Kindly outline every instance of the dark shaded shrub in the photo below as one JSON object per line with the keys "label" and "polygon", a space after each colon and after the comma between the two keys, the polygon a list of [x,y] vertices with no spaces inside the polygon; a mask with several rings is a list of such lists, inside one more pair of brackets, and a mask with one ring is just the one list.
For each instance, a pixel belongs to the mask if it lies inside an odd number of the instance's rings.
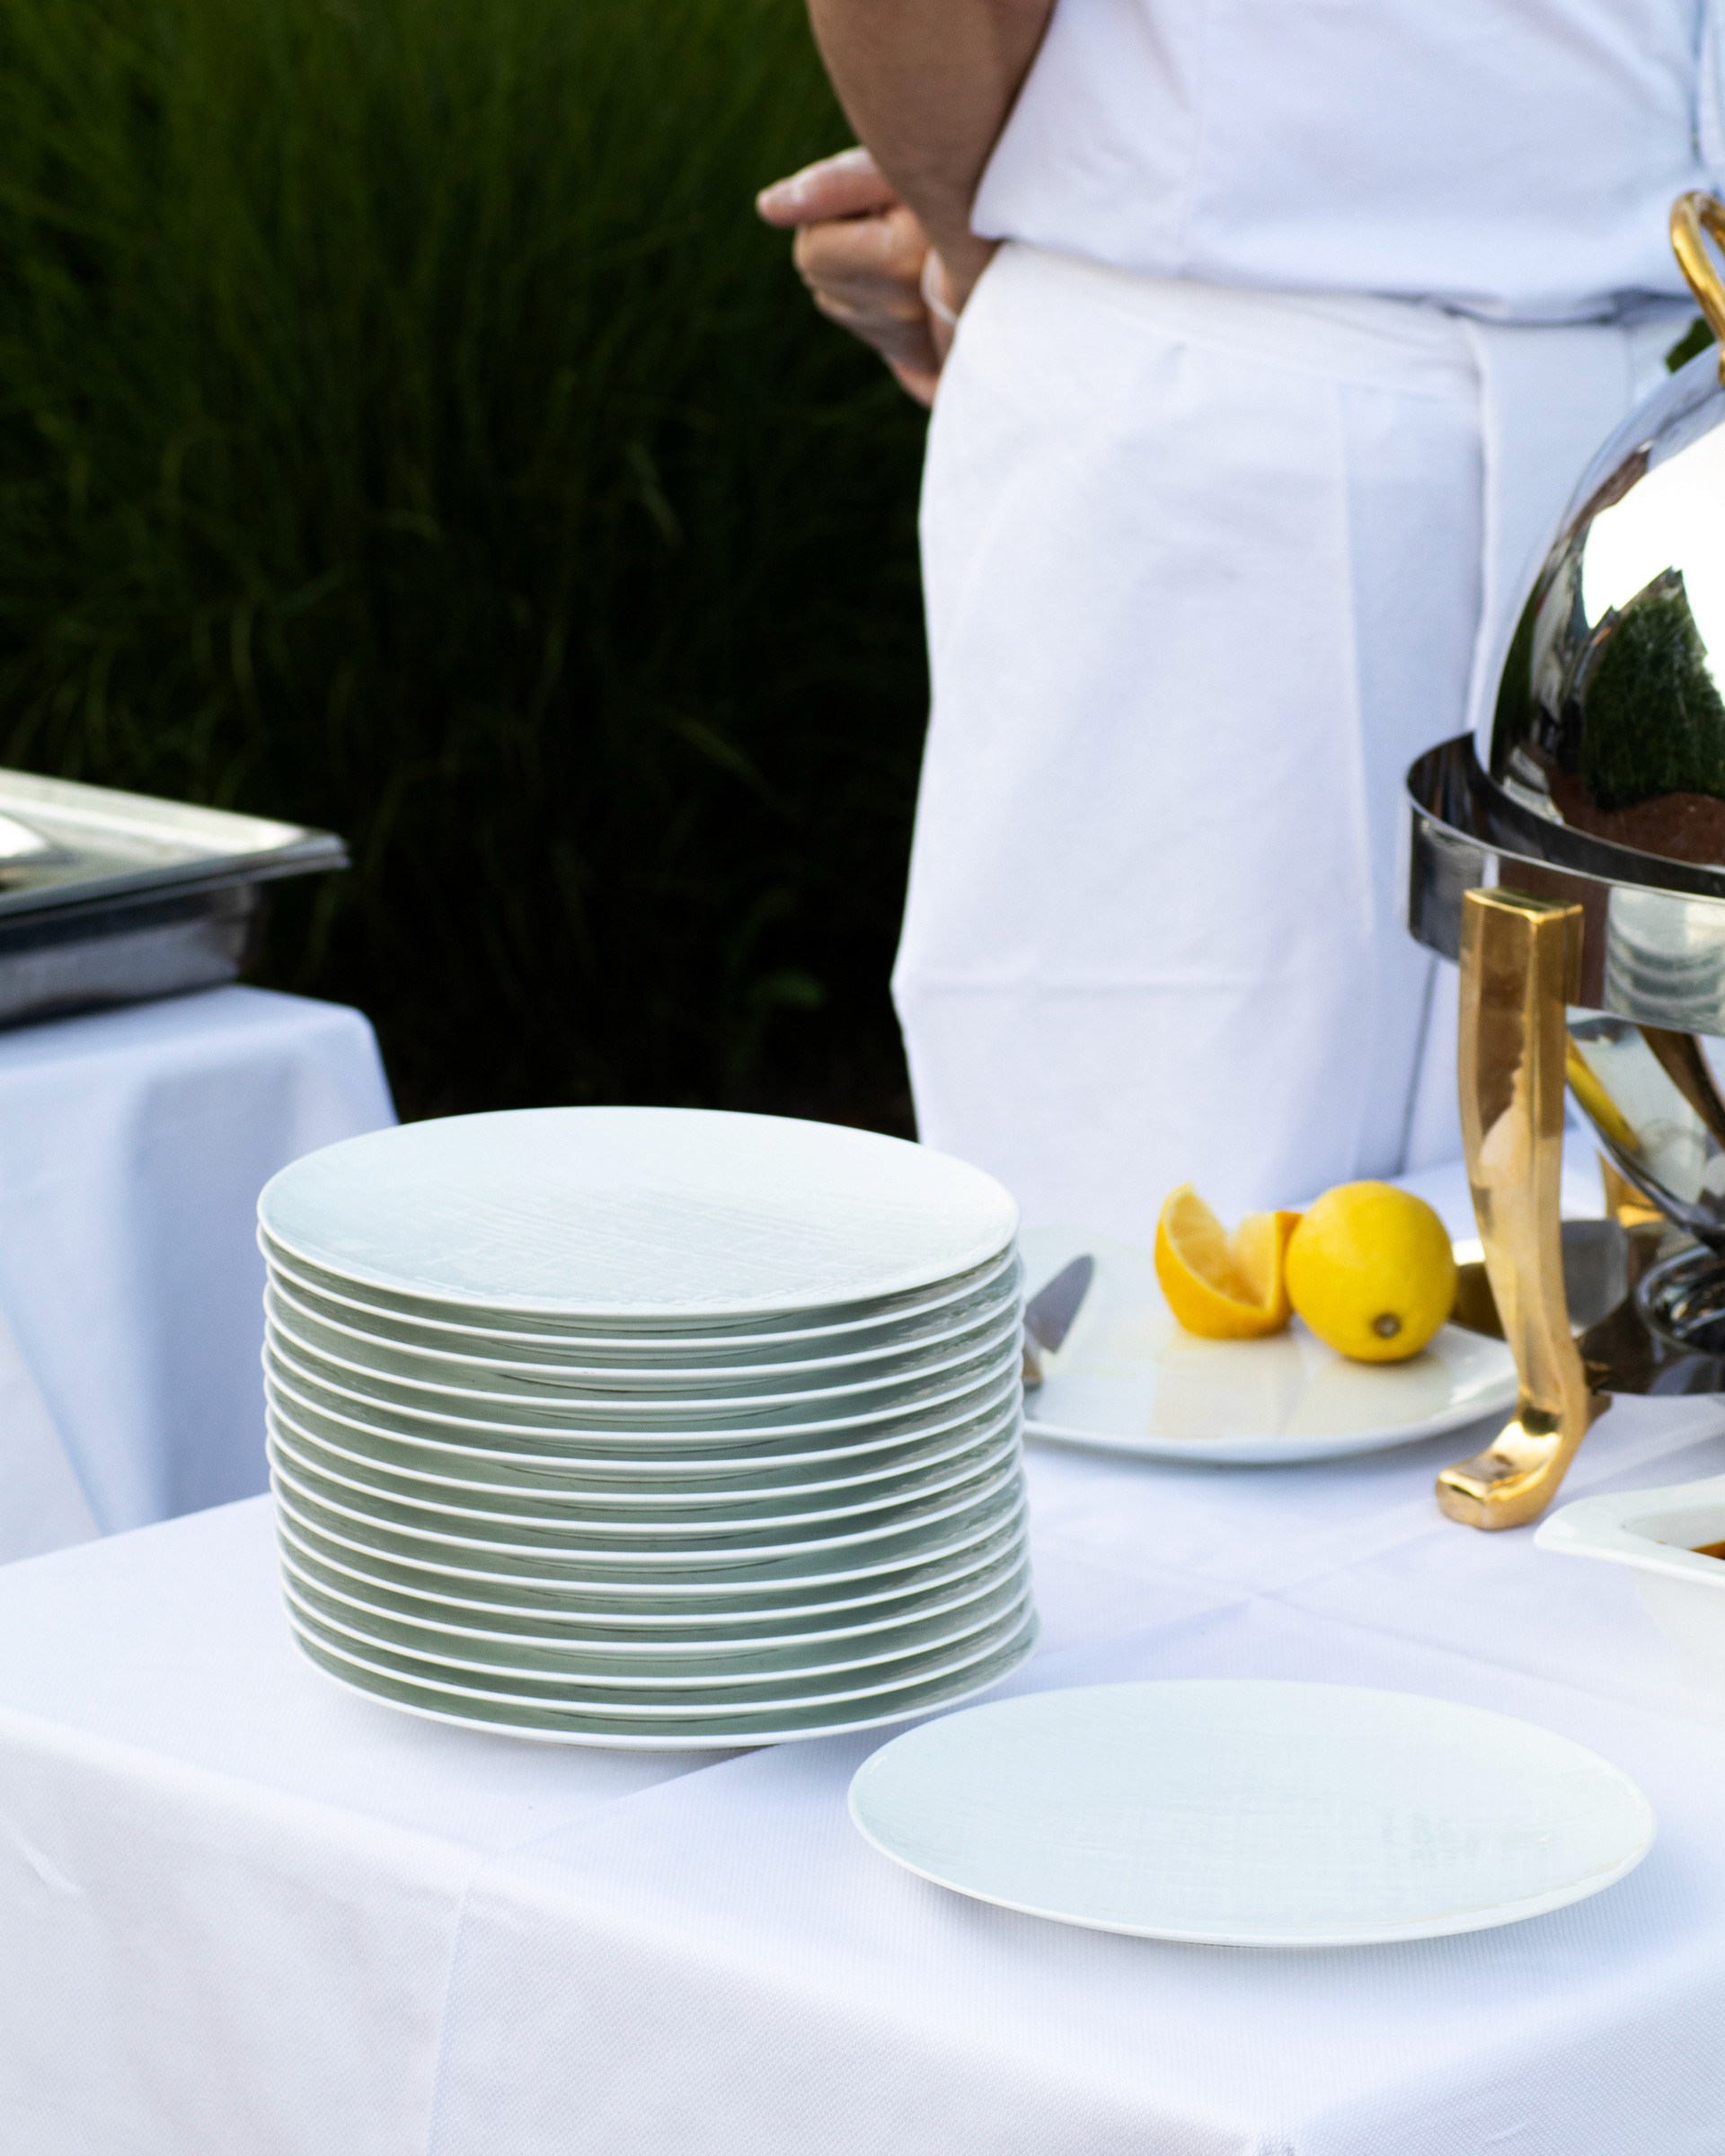
{"label": "dark shaded shrub", "polygon": [[264,978],[362,1004],[376,1021],[406,1112],[602,1097],[761,1105],[890,1122],[906,1113],[885,985],[900,893],[924,692],[910,526],[921,422],[870,361],[815,318],[748,200],[759,182],[845,139],[793,0],[0,0],[0,755],[27,766],[330,825],[353,842],[354,873],[282,903]]}

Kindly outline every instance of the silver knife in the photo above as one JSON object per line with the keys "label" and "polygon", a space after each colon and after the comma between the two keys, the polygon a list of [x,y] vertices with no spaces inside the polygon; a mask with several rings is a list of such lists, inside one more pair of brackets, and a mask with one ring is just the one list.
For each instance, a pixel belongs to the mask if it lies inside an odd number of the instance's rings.
{"label": "silver knife", "polygon": [[1023,1382],[1027,1391],[1042,1383],[1041,1353],[1055,1353],[1063,1343],[1091,1285],[1096,1265],[1093,1257],[1085,1253],[1070,1261],[1027,1303],[1024,1312]]}

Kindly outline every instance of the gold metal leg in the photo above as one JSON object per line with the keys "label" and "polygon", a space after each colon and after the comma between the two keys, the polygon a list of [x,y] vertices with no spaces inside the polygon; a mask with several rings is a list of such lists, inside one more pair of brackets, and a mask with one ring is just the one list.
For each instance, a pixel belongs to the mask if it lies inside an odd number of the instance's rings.
{"label": "gold metal leg", "polygon": [[1609,1402],[1590,1389],[1570,1325],[1562,1272],[1560,1189],[1567,1038],[1565,1019],[1579,968],[1581,910],[1507,889],[1474,889],[1463,901],[1459,1078],[1464,1145],[1487,1272],[1521,1383],[1516,1415],[1486,1451],[1442,1472],[1437,1480],[1438,1503],[1450,1518],[1481,1528],[1515,1527],[1538,1516],[1556,1492],[1581,1437]]}

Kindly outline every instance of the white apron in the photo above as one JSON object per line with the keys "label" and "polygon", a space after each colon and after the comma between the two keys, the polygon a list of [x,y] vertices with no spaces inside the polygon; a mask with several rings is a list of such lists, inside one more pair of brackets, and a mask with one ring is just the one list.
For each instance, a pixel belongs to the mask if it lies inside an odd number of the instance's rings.
{"label": "white apron", "polygon": [[1453,1021],[1399,915],[1402,775],[1416,754],[1468,724],[1470,697],[1491,668],[1502,604],[1580,469],[1686,319],[1665,305],[1638,326],[1502,327],[1392,299],[1280,295],[1137,275],[1019,243],[1004,247],[967,307],[931,421],[922,526],[933,700],[895,990],[923,1139],[998,1173],[1032,1221],[1057,1219],[1144,1241],[1169,1188],[1190,1179],[1225,1211],[1300,1201],[1329,1183],[1455,1155]]}
{"label": "white apron", "polygon": [[978,192],[976,229],[1007,242],[967,308],[932,418],[922,524],[934,700],[896,987],[923,1137],[994,1169],[1031,1216],[1146,1238],[1164,1192],[1188,1178],[1227,1210],[1298,1201],[1330,1182],[1455,1155],[1453,994],[1399,923],[1402,773],[1419,751],[1463,729],[1492,675],[1504,605],[1585,463],[1689,315],[1664,232],[1670,199],[1722,165],[1717,0],[1057,0],[1048,36]]}

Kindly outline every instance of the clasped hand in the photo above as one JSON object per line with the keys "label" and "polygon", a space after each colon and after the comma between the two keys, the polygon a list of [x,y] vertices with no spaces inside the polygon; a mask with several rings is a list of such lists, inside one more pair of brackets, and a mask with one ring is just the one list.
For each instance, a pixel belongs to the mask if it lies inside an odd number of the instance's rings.
{"label": "clasped hand", "polygon": [[792,261],[821,312],[877,351],[908,393],[926,406],[932,403],[939,374],[951,341],[959,304],[943,264],[915,212],[899,199],[866,149],[855,147],[819,161],[764,190],[756,199],[757,212],[770,225],[796,230]]}

